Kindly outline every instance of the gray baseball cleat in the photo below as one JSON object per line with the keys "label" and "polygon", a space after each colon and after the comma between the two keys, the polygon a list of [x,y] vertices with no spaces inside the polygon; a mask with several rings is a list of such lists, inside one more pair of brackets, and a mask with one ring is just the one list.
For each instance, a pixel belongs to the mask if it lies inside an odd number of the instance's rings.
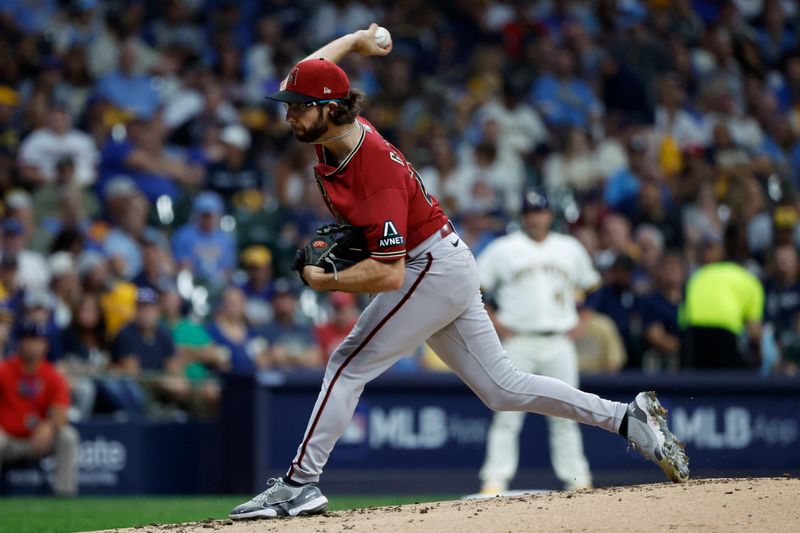
{"label": "gray baseball cleat", "polygon": [[286,484],[282,478],[272,478],[267,481],[268,488],[247,502],[238,506],[230,512],[229,517],[233,519],[260,518],[276,518],[281,517],[310,515],[322,513],[326,510],[329,501],[315,484],[307,484],[297,487]]}
{"label": "gray baseball cleat", "polygon": [[628,441],[633,448],[638,451],[648,459],[658,464],[672,482],[681,483],[688,481],[689,475],[689,460],[684,451],[684,444],[669,430],[666,418],[667,410],[661,405],[653,391],[640,392],[628,407]]}

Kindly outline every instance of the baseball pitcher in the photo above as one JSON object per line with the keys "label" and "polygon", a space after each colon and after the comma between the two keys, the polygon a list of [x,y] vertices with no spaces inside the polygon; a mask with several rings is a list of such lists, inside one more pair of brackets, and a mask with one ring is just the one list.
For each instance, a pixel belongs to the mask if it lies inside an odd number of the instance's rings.
{"label": "baseball pitcher", "polygon": [[[495,306],[494,321],[509,357],[519,370],[556,378],[574,387],[578,387],[578,365],[575,345],[566,333],[578,324],[575,293],[596,287],[601,280],[583,246],[573,237],[549,231],[553,218],[548,199],[543,193],[528,191],[523,195],[521,230],[494,240],[478,258],[481,286],[491,296]],[[525,415],[521,410],[495,413],[488,437],[486,459],[480,474],[483,494],[495,494],[506,491],[517,470],[519,454],[518,439]],[[577,422],[559,417],[548,417],[551,462],[557,476],[568,491],[591,487],[591,477],[588,464],[583,452],[581,435]]]}
{"label": "baseball pitcher", "polygon": [[343,226],[358,228],[365,238],[367,256],[349,267],[336,263],[338,240],[314,239],[312,249],[318,243],[323,253],[299,254],[295,266],[305,283],[314,290],[376,294],[352,330],[329,358],[319,395],[302,440],[286,474],[268,481],[266,490],[231,511],[231,518],[299,516],[324,512],[328,501],[317,485],[331,451],[348,424],[366,384],[392,366],[400,358],[426,341],[490,408],[501,411],[516,410],[563,417],[622,434],[634,448],[656,463],[676,482],[688,479],[688,463],[681,444],[669,431],[664,413],[653,392],[640,394],[629,404],[609,401],[578,390],[560,380],[519,371],[508,359],[482,302],[477,265],[468,246],[460,239],[436,198],[429,194],[413,165],[360,114],[361,93],[351,89],[346,73],[335,64],[350,52],[382,56],[391,52],[391,39],[380,46],[374,37],[379,27],[373,23],[370,28],[340,37],[293,67],[282,90],[268,97],[286,104],[286,119],[297,141],[314,144],[318,163],[314,168],[317,185],[333,217]]}

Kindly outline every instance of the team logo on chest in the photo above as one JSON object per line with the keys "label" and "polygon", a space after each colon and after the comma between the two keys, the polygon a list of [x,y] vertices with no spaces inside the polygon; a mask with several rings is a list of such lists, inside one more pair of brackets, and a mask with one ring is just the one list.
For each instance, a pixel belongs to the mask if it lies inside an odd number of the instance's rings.
{"label": "team logo on chest", "polygon": [[391,220],[384,221],[383,235],[378,244],[379,247],[391,247],[405,244],[404,243],[404,237],[398,233],[394,224]]}

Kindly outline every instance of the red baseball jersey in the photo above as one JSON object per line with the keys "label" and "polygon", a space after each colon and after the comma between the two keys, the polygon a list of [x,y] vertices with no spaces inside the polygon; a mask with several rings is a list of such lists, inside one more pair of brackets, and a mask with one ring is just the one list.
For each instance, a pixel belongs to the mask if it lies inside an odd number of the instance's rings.
{"label": "red baseball jersey", "polygon": [[21,438],[29,437],[39,421],[47,418],[50,407],[54,405],[69,406],[70,400],[68,385],[62,374],[46,361],[42,361],[33,373],[26,373],[19,356],[13,356],[8,359],[0,362],[0,428],[9,435]]}
{"label": "red baseball jersey", "polygon": [[357,117],[361,127],[361,136],[353,152],[344,161],[328,163],[329,153],[320,145],[315,146],[319,163],[314,167],[316,180],[327,206],[339,223],[348,223],[361,229],[365,233],[371,257],[377,260],[394,260],[405,257],[407,253],[445,225],[449,220],[440,207],[438,200],[427,192],[418,173],[398,149],[385,140],[365,118]]}

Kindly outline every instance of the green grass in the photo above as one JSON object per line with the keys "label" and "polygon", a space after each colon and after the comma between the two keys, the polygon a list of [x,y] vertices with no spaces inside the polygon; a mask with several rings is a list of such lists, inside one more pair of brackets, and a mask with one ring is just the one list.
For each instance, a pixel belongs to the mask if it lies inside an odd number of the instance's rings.
{"label": "green grass", "polygon": [[[0,497],[0,533],[55,533],[107,529],[159,523],[173,523],[203,520],[209,518],[225,518],[230,509],[246,500],[249,496],[225,496],[171,497],[81,497],[74,499],[28,498],[17,497],[5,498]],[[455,498],[441,495],[425,495],[421,496],[344,496],[331,498],[329,509],[335,510],[403,504],[407,503],[437,501]]]}

